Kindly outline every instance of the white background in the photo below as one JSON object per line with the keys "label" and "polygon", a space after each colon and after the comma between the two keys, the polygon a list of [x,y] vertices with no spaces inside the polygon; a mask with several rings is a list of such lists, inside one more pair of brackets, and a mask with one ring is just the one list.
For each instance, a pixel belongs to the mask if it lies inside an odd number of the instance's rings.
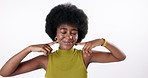
{"label": "white background", "polygon": [[[119,48],[125,53],[127,57],[125,61],[113,63],[99,63],[91,64],[88,68],[88,78],[148,78],[148,46],[147,48],[148,40],[148,33],[147,29],[148,23],[148,1],[146,0],[87,0],[89,1],[83,0],[53,0],[55,1],[47,0],[0,0],[0,69],[8,59],[26,47],[30,45],[35,44],[46,43],[51,42],[51,40],[47,35],[45,32],[45,20],[46,16],[53,7],[59,4],[69,2],[75,5],[79,8],[83,9],[83,10],[87,15],[89,19],[89,31],[86,37],[83,41],[87,41],[99,38],[104,38],[108,41],[114,44]],[[44,78],[45,71],[42,69],[12,77],[13,78]],[[31,53],[23,60],[27,60],[42,54],[39,53]],[[103,48],[99,47],[97,49],[104,50]]]}

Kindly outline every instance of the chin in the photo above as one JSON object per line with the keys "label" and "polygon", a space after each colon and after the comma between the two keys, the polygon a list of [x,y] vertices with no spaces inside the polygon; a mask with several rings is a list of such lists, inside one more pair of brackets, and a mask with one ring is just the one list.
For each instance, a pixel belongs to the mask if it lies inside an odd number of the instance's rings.
{"label": "chin", "polygon": [[70,50],[69,49],[73,48],[74,45],[62,45],[61,44],[60,49],[66,50]]}

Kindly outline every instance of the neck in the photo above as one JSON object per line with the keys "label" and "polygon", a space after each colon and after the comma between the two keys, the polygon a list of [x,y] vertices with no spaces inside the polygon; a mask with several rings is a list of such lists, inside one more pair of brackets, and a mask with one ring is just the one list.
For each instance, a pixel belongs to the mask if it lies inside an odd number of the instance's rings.
{"label": "neck", "polygon": [[69,50],[73,48],[63,48],[59,47],[59,49],[64,50]]}

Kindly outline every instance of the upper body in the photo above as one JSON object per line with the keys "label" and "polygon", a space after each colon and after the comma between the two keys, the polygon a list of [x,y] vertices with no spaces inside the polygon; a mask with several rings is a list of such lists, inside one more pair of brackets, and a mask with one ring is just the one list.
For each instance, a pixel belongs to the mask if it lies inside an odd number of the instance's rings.
{"label": "upper body", "polygon": [[46,70],[45,78],[87,78],[87,70],[85,65],[84,64],[82,56],[82,50],[79,50],[75,48],[73,48],[69,50],[65,50],[59,49],[57,50],[51,54],[48,55],[48,66]]}
{"label": "upper body", "polygon": [[[91,41],[81,43],[81,41],[85,36],[87,32],[87,18],[83,11],[79,9],[72,5],[67,4],[65,5],[61,5],[57,6],[53,9],[51,11],[47,17],[46,20],[46,32],[50,37],[54,41],[46,44],[42,44],[34,45],[29,46],[14,56],[9,60],[6,63],[2,68],[0,71],[0,75],[5,76],[12,76],[24,73],[38,69],[42,68],[46,70],[45,71],[48,69],[50,54],[52,54],[52,50],[51,46],[55,44],[59,44],[58,48],[59,47],[62,50],[68,50],[72,49],[74,45],[82,45],[84,46],[81,51],[82,53],[82,59],[84,64],[86,68],[88,67],[90,63],[96,62],[97,63],[101,63],[116,62],[121,61],[125,59],[125,56],[121,50],[120,50],[115,46],[104,39],[95,39]],[[46,55],[41,55],[34,58],[30,60],[23,62],[21,61],[30,53],[32,52],[42,52]],[[109,52],[103,52],[98,50],[96,51],[92,50],[93,48],[98,46],[102,46],[102,45],[107,49],[108,49]],[[69,13],[67,13],[63,11],[71,12]],[[59,11],[59,8],[63,8],[61,9]],[[61,13],[66,13],[65,15]],[[60,14],[55,14],[57,13],[59,13]],[[57,16],[52,15],[54,14]],[[66,18],[66,19],[63,18],[67,17]],[[58,19],[58,24],[57,22]]]}

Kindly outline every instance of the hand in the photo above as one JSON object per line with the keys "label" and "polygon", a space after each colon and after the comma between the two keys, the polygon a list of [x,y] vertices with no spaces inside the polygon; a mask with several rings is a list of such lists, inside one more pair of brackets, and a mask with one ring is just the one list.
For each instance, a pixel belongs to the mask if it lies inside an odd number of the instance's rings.
{"label": "hand", "polygon": [[83,53],[87,53],[89,56],[92,52],[92,48],[96,47],[97,46],[101,46],[104,42],[104,40],[102,39],[95,39],[97,40],[93,40],[88,42],[76,43],[76,45],[84,45],[83,50],[82,48]]}
{"label": "hand", "polygon": [[31,52],[43,52],[45,56],[46,55],[51,54],[52,50],[53,50],[50,46],[56,43],[58,43],[58,41],[55,41],[47,44],[43,44],[33,45],[29,46],[30,53]]}

